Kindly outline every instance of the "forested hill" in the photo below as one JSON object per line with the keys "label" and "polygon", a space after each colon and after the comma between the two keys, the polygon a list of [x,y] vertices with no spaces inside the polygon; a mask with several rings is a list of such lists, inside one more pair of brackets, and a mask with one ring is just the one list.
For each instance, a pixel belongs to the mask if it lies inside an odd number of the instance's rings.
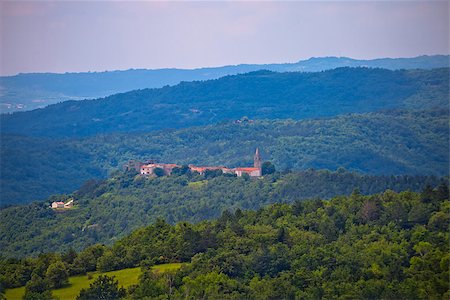
{"label": "forested hill", "polygon": [[[212,173],[201,175],[189,172],[184,174],[179,172],[168,177],[146,178],[134,173],[117,173],[105,181],[87,181],[73,194],[52,196],[44,202],[38,202],[25,206],[10,207],[0,210],[0,247],[4,256],[20,256],[44,252],[65,250],[69,248],[82,249],[95,243],[103,243],[110,244],[122,236],[141,226],[147,225],[159,218],[163,218],[170,223],[185,221],[197,222],[218,217],[223,210],[246,209],[257,209],[269,203],[288,202],[318,197],[326,199],[339,195],[349,195],[355,188],[365,195],[390,189],[397,191],[407,190],[420,191],[428,185],[435,187],[446,180],[431,176],[373,176],[351,173],[341,170],[337,172],[308,170],[310,171],[283,174],[279,173],[268,174],[259,179],[240,178]],[[75,207],[64,212],[56,212],[49,208],[52,201],[68,200],[75,199]]]}
{"label": "forested hill", "polygon": [[298,121],[288,120],[244,120],[240,123],[230,122],[214,125],[178,130],[153,132],[138,134],[110,134],[78,139],[56,139],[1,135],[1,198],[2,203],[23,203],[44,199],[52,194],[72,192],[80,186],[84,180],[94,177],[106,177],[108,172],[119,168],[130,159],[155,159],[160,162],[172,162],[180,164],[223,165],[231,167],[251,165],[255,148],[259,146],[264,160],[271,160],[279,170],[289,169],[302,170],[310,168],[335,170],[340,167],[370,174],[391,174],[448,175],[449,123],[447,110],[432,110],[428,111],[395,111],[382,113],[354,114],[330,118]]}
{"label": "forested hill", "polygon": [[293,63],[279,64],[246,64],[233,66],[193,69],[157,69],[153,70],[141,69],[135,69],[119,71],[73,73],[58,74],[50,73],[39,73],[19,74],[15,76],[6,76],[0,77],[0,112],[8,112],[29,110],[68,100],[76,100],[103,97],[114,94],[144,88],[158,88],[167,85],[175,85],[182,81],[205,80],[265,69],[280,72],[292,72],[296,71],[309,72],[314,72],[341,67],[363,67],[382,68],[394,70],[399,69],[427,69],[449,67],[449,55],[443,55],[425,56],[410,58],[385,58],[369,60],[358,60],[345,57],[319,57]]}
{"label": "forested hill", "polygon": [[391,71],[383,69],[353,68],[341,68],[317,73],[276,73],[268,71],[261,71],[233,76],[229,76],[204,82],[184,82],[172,87],[139,90],[95,100],[77,101],[69,101],[28,112],[15,113],[11,115],[1,115],[1,129],[3,134],[10,133],[39,136],[55,136],[59,137],[92,135],[111,132],[138,132],[169,128],[178,128],[215,123],[227,119],[238,119],[245,116],[255,119],[270,119],[287,118],[300,119],[333,116],[344,113],[361,113],[396,108],[419,108],[448,107],[449,69]]}
{"label": "forested hill", "polygon": [[[184,221],[172,226],[160,218],[150,226],[137,230],[109,247],[94,245],[78,253],[70,250],[60,254],[42,254],[38,257],[19,260],[0,258],[0,284],[7,288],[26,285],[25,293],[39,299],[45,294],[49,300],[50,289],[64,284],[69,274],[85,274],[96,270],[102,272],[117,269],[140,266],[142,271],[139,284],[119,293],[126,299],[375,299],[449,299],[449,195],[448,186],[442,185],[435,190],[427,189],[420,193],[388,191],[367,197],[354,192],[350,197],[337,197],[329,201],[314,200],[297,201],[293,204],[279,203],[254,211],[226,211],[217,220],[193,224]],[[117,284],[105,279],[94,282],[81,299],[97,299],[100,290],[110,295],[119,294]],[[185,262],[181,270],[168,273],[152,272],[152,265],[166,262]],[[53,237],[40,244],[45,245],[53,241]],[[125,204],[123,210],[129,209]]]}

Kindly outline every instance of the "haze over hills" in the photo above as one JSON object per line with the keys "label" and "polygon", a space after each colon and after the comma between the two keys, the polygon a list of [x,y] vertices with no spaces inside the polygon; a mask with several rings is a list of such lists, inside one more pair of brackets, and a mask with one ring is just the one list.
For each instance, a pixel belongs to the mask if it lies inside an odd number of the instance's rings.
{"label": "haze over hills", "polygon": [[184,82],[172,87],[138,90],[94,100],[76,101],[68,101],[41,109],[0,116],[2,132],[26,135],[62,137],[95,135],[100,133],[119,132],[142,132],[170,128],[179,128],[211,124],[244,116],[254,119],[275,119],[286,118],[301,119],[333,116],[345,113],[359,113],[390,109],[424,109],[440,107],[448,108],[449,68],[444,68],[429,70],[404,70],[394,71],[383,69],[357,68],[340,68],[315,73],[293,72],[279,73],[268,71],[260,71],[225,77],[208,81]]}
{"label": "haze over hills", "polygon": [[369,60],[360,60],[343,57],[328,57],[312,58],[294,63],[278,64],[247,64],[209,68],[189,69],[134,69],[123,71],[72,73],[59,74],[51,73],[31,73],[0,77],[0,112],[6,113],[29,110],[68,100],[92,99],[137,89],[162,87],[166,85],[175,85],[182,81],[207,80],[240,73],[245,73],[264,69],[279,72],[314,72],[343,67],[359,67],[382,68],[393,70],[404,69],[430,69],[450,66],[449,55],[438,55],[428,56],[424,55],[412,58],[384,58]]}
{"label": "haze over hills", "polygon": [[449,127],[448,113],[446,109],[423,111],[394,111],[381,113],[351,114],[329,118],[301,120],[258,120],[239,123],[232,121],[219,124],[176,130],[165,130],[131,134],[127,133],[97,135],[83,138],[60,139],[6,135],[1,135],[1,189],[2,203],[24,203],[43,199],[52,194],[71,192],[79,187],[85,179],[106,177],[112,170],[119,169],[130,159],[155,159],[160,162],[171,162],[179,164],[220,165],[231,167],[251,165],[255,148],[260,147],[264,160],[272,161],[279,170],[289,169],[302,170],[310,168],[335,170],[340,167],[368,174],[387,174],[448,175]]}
{"label": "haze over hills", "polygon": [[[316,299],[450,299],[450,97],[449,4],[445,1],[55,1],[0,1],[0,273],[0,299],[61,300],[214,299],[229,300]],[[331,54],[344,54],[352,57],[319,57]]]}

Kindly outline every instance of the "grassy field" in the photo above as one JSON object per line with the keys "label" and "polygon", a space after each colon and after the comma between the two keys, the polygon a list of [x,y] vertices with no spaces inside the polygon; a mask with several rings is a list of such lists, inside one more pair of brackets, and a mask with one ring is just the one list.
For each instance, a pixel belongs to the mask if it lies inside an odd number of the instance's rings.
{"label": "grassy field", "polygon": [[[53,296],[58,299],[64,300],[69,299],[75,299],[81,289],[86,288],[101,274],[105,274],[109,276],[115,276],[121,286],[126,288],[134,284],[138,284],[138,278],[141,272],[140,267],[132,268],[102,273],[97,273],[99,272],[92,273],[92,279],[88,279],[88,275],[72,276],[69,279],[69,285],[63,288],[57,289],[52,291]],[[19,288],[7,289],[5,295],[8,300],[22,299],[25,290],[24,286]],[[179,269],[182,265],[179,263],[172,263],[170,264],[165,264],[154,266],[153,269],[156,272],[162,272]]]}

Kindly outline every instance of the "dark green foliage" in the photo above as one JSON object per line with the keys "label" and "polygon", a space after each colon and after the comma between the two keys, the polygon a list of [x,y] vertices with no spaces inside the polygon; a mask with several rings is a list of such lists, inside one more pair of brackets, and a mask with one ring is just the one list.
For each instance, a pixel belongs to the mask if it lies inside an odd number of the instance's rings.
{"label": "dark green foliage", "polygon": [[57,261],[50,265],[49,266],[46,272],[46,279],[48,282],[50,287],[53,288],[59,288],[67,284],[68,284],[68,280],[69,274],[64,263],[60,261]]}
{"label": "dark green foliage", "polygon": [[240,293],[241,288],[236,280],[229,278],[227,275],[213,271],[199,275],[194,278],[187,276],[183,278],[183,287],[178,291],[177,296],[181,298],[190,299],[240,299],[244,295]]}
{"label": "dark green foliage", "polygon": [[107,272],[113,270],[118,269],[118,264],[116,263],[117,259],[112,251],[106,251],[98,260],[96,269],[100,271],[101,272]]}
{"label": "dark green foliage", "polygon": [[164,170],[161,168],[155,168],[154,170],[154,174],[158,177],[164,176],[165,174]]}
{"label": "dark green foliage", "polygon": [[262,165],[262,175],[264,175],[273,174],[276,170],[274,165],[270,162],[264,162]]}
{"label": "dark green foliage", "polygon": [[48,300],[52,299],[49,285],[47,280],[45,280],[38,275],[34,274],[31,278],[27,283],[25,287],[25,293],[23,299],[26,300]]}
{"label": "dark green foliage", "polygon": [[115,300],[123,298],[126,294],[126,290],[121,287],[119,289],[118,281],[113,278],[115,277],[110,277],[106,275],[101,275],[91,283],[89,289],[82,289],[76,300],[107,300],[105,299],[111,300]]}
{"label": "dark green foliage", "polygon": [[211,179],[215,177],[223,175],[223,174],[222,170],[218,169],[220,170],[206,170],[205,173],[205,178],[207,179]]}
{"label": "dark green foliage", "polygon": [[68,265],[73,264],[75,259],[77,258],[77,252],[72,248],[71,248],[64,253],[62,253],[61,258],[64,263]]}
{"label": "dark green foliage", "polygon": [[[218,78],[223,76],[260,70],[271,70],[281,72],[301,71],[306,72],[314,72],[348,66],[352,67],[365,66],[373,68],[398,69],[431,69],[449,66],[449,56],[443,55],[436,55],[430,56],[424,55],[419,57],[409,58],[399,58],[393,59],[389,58],[368,60],[357,60],[346,57],[333,57],[313,58],[295,63],[281,64],[249,65],[250,64],[186,70],[180,69],[158,69],[154,70],[136,69],[121,71],[116,71],[56,74],[52,73],[31,73],[0,77],[1,89],[0,101],[12,103],[12,107],[1,107],[2,112],[9,112],[26,109],[28,110],[70,99],[81,99],[107,96],[116,93],[125,92],[136,89],[162,87],[168,85],[174,85],[182,81],[204,80]],[[17,109],[16,104],[22,104],[22,109]],[[36,102],[36,99],[44,100],[44,103]]]}
{"label": "dark green foliage", "polygon": [[75,273],[84,273],[96,270],[99,258],[103,256],[105,249],[105,247],[101,245],[95,245],[88,247],[79,254],[74,260],[72,269],[74,269]]}
{"label": "dark green foliage", "polygon": [[211,124],[229,119],[235,120],[247,115],[252,119],[301,119],[333,116],[345,113],[359,113],[398,108],[413,108],[448,107],[449,69],[388,71],[384,69],[354,68],[339,68],[332,70],[315,73],[302,73],[296,72],[278,73],[263,71],[224,77],[216,80],[189,82],[184,82],[172,87],[167,86],[160,89],[146,89],[117,94],[102,99],[64,102],[33,111],[1,115],[1,124],[2,132],[37,136],[57,136],[61,137],[94,135],[98,133],[151,131],[168,128],[178,128]]}
{"label": "dark green foliage", "polygon": [[181,167],[177,167],[172,170],[172,175],[182,175],[189,174],[190,170],[188,165],[182,165]]}
{"label": "dark green foliage", "polygon": [[[283,201],[287,202],[318,197],[327,199],[339,195],[349,195],[356,186],[365,194],[372,194],[388,189],[399,191],[407,189],[419,192],[427,184],[436,186],[441,182],[437,176],[372,176],[342,171],[336,172],[310,170],[285,174],[275,173],[256,180],[243,178],[191,174],[146,178],[127,173],[119,173],[107,180],[97,184],[90,192],[76,192],[72,195],[57,196],[75,199],[75,209],[61,213],[55,212],[48,208],[49,202],[7,208],[0,210],[0,245],[3,255],[15,257],[31,254],[36,255],[43,251],[67,251],[70,247],[79,250],[96,243],[110,244],[119,237],[126,235],[135,229],[149,224],[159,217],[165,218],[171,224],[184,220],[196,222],[219,217],[222,212],[229,209],[257,209],[267,204]],[[118,266],[124,267],[121,261],[113,261],[114,254],[98,261],[104,250],[101,246],[86,249],[71,263],[77,266],[78,273],[95,270],[97,265],[103,270],[109,270]],[[424,222],[423,214],[428,212],[421,205],[411,212],[398,217],[404,222],[417,221]],[[316,210],[321,204],[310,208],[304,206],[303,211]],[[403,211],[400,207],[391,212],[396,215]],[[241,231],[240,227],[232,227],[235,232]],[[331,236],[334,232],[334,228],[329,228]],[[189,248],[183,256],[189,256]],[[364,219],[364,214],[359,215]]]}
{"label": "dark green foliage", "polygon": [[[256,211],[226,211],[216,220],[192,224],[184,222],[171,225],[160,219],[151,225],[137,230],[103,251],[99,261],[106,257],[112,257],[118,269],[126,267],[142,265],[143,271],[139,284],[128,289],[128,297],[134,299],[148,298],[227,299],[302,299],[331,298],[370,299],[446,299],[449,295],[449,254],[448,224],[450,209],[450,199],[442,199],[440,189],[444,189],[443,185],[434,189],[425,189],[422,193],[406,192],[398,193],[388,190],[380,194],[365,196],[356,191],[349,196],[340,196],[327,201],[315,199],[291,204],[277,203]],[[112,299],[126,295],[112,278],[103,278],[80,294],[80,299],[100,299],[93,295],[106,294],[105,290],[114,291],[106,295]],[[24,265],[31,264],[32,273],[44,256],[35,259],[11,260],[0,260],[2,276],[9,277]],[[151,262],[176,262],[181,261],[191,262],[175,273],[155,273],[150,271]],[[417,207],[421,207],[421,218],[408,218]],[[39,278],[29,278],[31,286]],[[428,198],[424,202],[424,193]]]}
{"label": "dark green foliage", "polygon": [[3,284],[4,283],[0,281],[0,299],[3,300],[5,299],[5,289]]}
{"label": "dark green foliage", "polygon": [[[371,174],[419,174],[448,175],[448,142],[449,136],[448,112],[444,110],[422,112],[397,112],[343,116],[335,118],[299,121],[258,121],[238,124],[232,123],[174,131],[166,131],[141,134],[124,134],[97,136],[92,138],[57,140],[1,135],[1,196],[1,203],[23,203],[38,199],[43,200],[47,196],[64,192],[69,193],[81,186],[84,181],[93,177],[104,177],[133,158],[143,160],[152,158],[160,162],[173,162],[181,165],[191,163],[199,165],[251,166],[256,145],[260,147],[262,158],[270,161],[280,170],[302,170],[313,168],[336,170],[340,167]],[[87,182],[78,192],[81,196],[88,194],[94,196],[102,195],[101,180]],[[186,169],[182,168],[174,174],[184,174]]]}
{"label": "dark green foliage", "polygon": [[[166,286],[166,282],[165,282],[159,278],[161,276],[158,276],[148,268],[143,268],[143,270],[140,279],[140,283],[132,292],[132,299],[142,299],[146,297],[155,298],[161,295],[170,293],[169,289]],[[166,278],[169,279],[168,277],[174,275],[166,274]]]}

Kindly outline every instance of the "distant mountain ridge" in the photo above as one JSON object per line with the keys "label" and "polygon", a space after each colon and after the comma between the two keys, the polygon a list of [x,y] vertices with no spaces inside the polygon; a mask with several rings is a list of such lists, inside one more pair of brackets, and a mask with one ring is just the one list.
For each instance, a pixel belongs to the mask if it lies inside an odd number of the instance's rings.
{"label": "distant mountain ridge", "polygon": [[175,85],[183,81],[190,81],[216,79],[224,76],[261,70],[267,70],[279,72],[314,72],[343,67],[359,67],[382,68],[391,70],[406,69],[430,69],[450,66],[450,55],[437,55],[429,56],[425,55],[411,58],[384,58],[368,60],[361,60],[344,57],[316,57],[294,63],[274,64],[244,64],[218,67],[191,69],[133,69],[121,71],[91,72],[57,74],[53,73],[29,73],[12,76],[0,76],[0,112],[4,113],[29,110],[68,100],[92,99],[138,89],[151,88],[158,88],[168,85]]}
{"label": "distant mountain ridge", "polygon": [[392,71],[384,69],[356,68],[338,68],[331,70],[311,73],[297,72],[278,73],[270,71],[260,71],[224,77],[214,80],[190,82],[183,82],[175,86],[156,89],[137,90],[94,100],[68,101],[41,109],[0,116],[2,132],[27,135],[60,137],[96,135],[100,133],[123,132],[143,132],[171,128],[182,128],[212,124],[226,120],[234,120],[246,116],[255,119],[298,119],[328,117],[348,113],[360,113],[391,109],[423,109],[448,107],[449,69],[445,68],[429,70],[404,70]]}

